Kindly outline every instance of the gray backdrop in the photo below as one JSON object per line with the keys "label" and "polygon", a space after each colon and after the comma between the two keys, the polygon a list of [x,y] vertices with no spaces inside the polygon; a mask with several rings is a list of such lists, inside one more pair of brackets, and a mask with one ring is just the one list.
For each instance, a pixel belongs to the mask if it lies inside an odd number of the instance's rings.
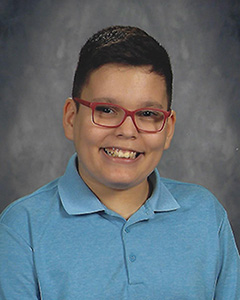
{"label": "gray backdrop", "polygon": [[174,101],[173,107],[177,112],[177,128],[171,149],[165,153],[159,167],[162,176],[203,185],[212,191],[227,210],[239,247],[240,245],[240,200],[239,192],[240,174],[240,98],[240,2],[232,0],[219,1],[209,0],[202,1],[192,0],[179,1],[173,0],[110,0],[106,1],[96,0],[21,1],[0,0],[0,32],[1,36],[0,69],[0,138],[1,143],[0,154],[0,210],[12,201],[34,190],[63,173],[68,160],[74,150],[72,144],[65,139],[61,125],[62,109],[65,99],[70,95],[73,76],[80,48],[87,38],[96,31],[104,27],[115,24],[134,25],[141,27],[161,42],[167,49],[171,57],[175,76]]}

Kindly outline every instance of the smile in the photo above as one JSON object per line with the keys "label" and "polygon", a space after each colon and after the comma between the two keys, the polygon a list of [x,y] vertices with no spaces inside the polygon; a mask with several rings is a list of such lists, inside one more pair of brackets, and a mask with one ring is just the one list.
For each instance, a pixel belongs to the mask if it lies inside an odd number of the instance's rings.
{"label": "smile", "polygon": [[104,148],[105,153],[110,156],[112,157],[121,158],[129,159],[133,159],[137,158],[137,157],[140,153],[138,152],[126,150],[122,150],[117,148]]}

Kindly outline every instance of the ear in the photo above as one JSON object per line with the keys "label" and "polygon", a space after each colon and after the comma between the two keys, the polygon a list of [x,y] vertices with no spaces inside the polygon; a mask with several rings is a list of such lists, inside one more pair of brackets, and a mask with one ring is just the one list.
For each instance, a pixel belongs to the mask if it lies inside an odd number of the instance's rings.
{"label": "ear", "polygon": [[73,99],[72,98],[68,98],[65,103],[63,110],[63,126],[66,138],[70,140],[73,140],[74,138],[74,121],[77,114],[77,110],[76,105]]}
{"label": "ear", "polygon": [[166,139],[165,143],[164,150],[168,149],[170,147],[171,141],[173,137],[175,129],[176,118],[176,114],[175,111],[172,110],[170,117],[167,119],[166,130]]}

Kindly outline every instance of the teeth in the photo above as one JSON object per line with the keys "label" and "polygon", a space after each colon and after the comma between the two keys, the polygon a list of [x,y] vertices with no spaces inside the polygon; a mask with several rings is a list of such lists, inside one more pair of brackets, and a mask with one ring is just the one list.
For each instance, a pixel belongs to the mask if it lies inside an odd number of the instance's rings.
{"label": "teeth", "polygon": [[106,153],[110,156],[114,157],[130,159],[135,159],[137,154],[136,152],[130,151],[125,151],[118,149],[113,148],[109,149],[106,148],[104,149]]}

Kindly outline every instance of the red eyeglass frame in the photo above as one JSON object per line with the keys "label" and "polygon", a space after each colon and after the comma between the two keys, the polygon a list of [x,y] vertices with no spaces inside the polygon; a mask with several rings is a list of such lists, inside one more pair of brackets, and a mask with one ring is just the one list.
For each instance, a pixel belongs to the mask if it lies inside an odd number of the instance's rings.
{"label": "red eyeglass frame", "polygon": [[[152,110],[152,108],[148,108],[148,107],[137,109],[132,111],[128,110],[123,107],[119,105],[105,102],[91,102],[84,100],[80,98],[74,97],[73,100],[88,107],[92,109],[92,119],[93,123],[99,126],[107,128],[116,128],[122,125],[128,116],[130,116],[136,128],[139,132],[154,133],[156,133],[162,131],[165,125],[167,118],[170,117],[172,110],[167,111],[156,108],[153,109],[162,112],[164,115],[164,119],[162,127],[159,130],[155,131],[151,131],[140,129],[137,125],[134,118],[135,113],[144,109],[144,110],[147,109]],[[99,105],[107,105],[105,104],[110,104],[118,108],[122,109],[125,113],[125,115],[123,119],[120,124],[112,126],[103,125],[99,124],[94,121],[94,109]]]}

